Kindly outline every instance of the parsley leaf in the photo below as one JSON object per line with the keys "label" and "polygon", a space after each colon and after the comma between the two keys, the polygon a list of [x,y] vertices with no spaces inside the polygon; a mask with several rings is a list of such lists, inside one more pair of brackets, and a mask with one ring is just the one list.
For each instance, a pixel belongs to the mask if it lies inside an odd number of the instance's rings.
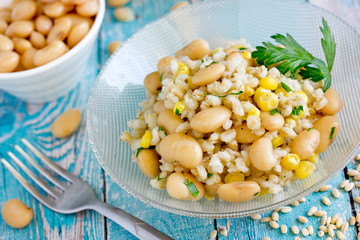
{"label": "parsley leaf", "polygon": [[180,114],[180,110],[177,108],[176,107],[175,113],[178,117]]}
{"label": "parsley leaf", "polygon": [[309,131],[313,128],[308,128],[307,131]]}
{"label": "parsley leaf", "polygon": [[324,61],[313,56],[306,50],[288,33],[286,35],[278,34],[271,36],[275,41],[285,46],[285,48],[277,46],[269,42],[263,42],[263,46],[257,46],[255,51],[252,52],[252,58],[256,58],[256,61],[261,65],[269,66],[274,64],[278,64],[277,69],[283,74],[290,73],[290,78],[295,78],[296,72],[300,70],[299,74],[304,78],[309,79],[315,82],[325,79],[324,86],[324,92],[331,86],[331,77],[330,73],[334,62],[336,44],[333,36],[327,23],[323,17],[322,24],[323,22],[323,27],[319,27],[324,37],[321,40],[321,44],[326,58],[327,66]]}
{"label": "parsley leaf", "polygon": [[189,179],[185,179],[184,183],[193,197],[196,198],[198,196],[199,192],[196,186],[193,182],[189,182]]}
{"label": "parsley leaf", "polygon": [[331,130],[329,138],[331,141],[333,138],[333,137],[335,130],[336,127],[332,127]]}
{"label": "parsley leaf", "polygon": [[294,107],[293,111],[292,109],[291,115],[294,115],[299,116],[301,111],[305,110],[303,108],[303,106],[298,106],[300,107]]}
{"label": "parsley leaf", "polygon": [[239,91],[238,93],[230,93],[226,95],[221,96],[209,94],[205,94],[206,96],[210,95],[219,97],[220,98],[224,98],[230,95],[239,95],[243,93],[243,91]]}
{"label": "parsley leaf", "polygon": [[136,153],[136,157],[138,157],[139,153],[144,149],[146,148],[141,147],[139,148],[138,148]]}
{"label": "parsley leaf", "polygon": [[287,92],[293,91],[292,90],[289,86],[282,82],[281,81],[281,85],[283,89]]}
{"label": "parsley leaf", "polygon": [[212,173],[208,173],[207,176],[207,178],[209,178],[213,176],[213,174]]}
{"label": "parsley leaf", "polygon": [[270,115],[275,115],[277,113],[281,113],[276,109],[272,109],[274,110],[270,110]]}
{"label": "parsley leaf", "polygon": [[160,76],[160,82],[162,82],[163,74],[163,72]]}

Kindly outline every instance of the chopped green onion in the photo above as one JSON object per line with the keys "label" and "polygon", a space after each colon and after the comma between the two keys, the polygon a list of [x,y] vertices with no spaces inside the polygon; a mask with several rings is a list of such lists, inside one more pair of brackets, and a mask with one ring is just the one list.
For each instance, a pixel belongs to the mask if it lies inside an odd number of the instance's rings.
{"label": "chopped green onion", "polygon": [[329,138],[331,141],[333,138],[333,136],[335,131],[335,127],[332,127],[331,130]]}
{"label": "chopped green onion", "polygon": [[248,48],[242,47],[240,47],[239,50],[246,50]]}
{"label": "chopped green onion", "polygon": [[185,179],[184,183],[187,187],[192,196],[195,198],[198,196],[199,192],[199,191],[196,186],[193,182],[189,182],[189,179]]}
{"label": "chopped green onion", "polygon": [[180,114],[180,110],[177,108],[176,107],[175,113],[178,117]]}
{"label": "chopped green onion", "polygon": [[226,53],[225,58],[229,56],[227,55]]}
{"label": "chopped green onion", "polygon": [[313,128],[308,128],[307,131],[309,131]]}
{"label": "chopped green onion", "polygon": [[301,111],[303,111],[303,106],[298,106],[300,107],[294,107],[294,108],[291,113],[291,115],[294,115],[299,116]]}
{"label": "chopped green onion", "polygon": [[258,192],[253,195],[253,196],[257,196],[260,192]]}
{"label": "chopped green onion", "polygon": [[204,59],[201,59],[201,63],[205,62],[204,61]]}
{"label": "chopped green onion", "polygon": [[[239,91],[238,93],[230,93],[226,95],[223,96],[213,95],[214,96],[221,98],[228,97],[226,96],[233,95],[239,95],[243,93],[243,91]],[[207,95],[211,95],[213,94],[205,94],[207,97]]]}
{"label": "chopped green onion", "polygon": [[217,63],[219,62],[212,61],[211,63],[206,66],[207,67],[213,64]]}
{"label": "chopped green onion", "polygon": [[281,81],[281,85],[284,90],[286,90],[286,92],[289,92],[293,90],[289,87],[289,86],[282,82]]}
{"label": "chopped green onion", "polygon": [[272,109],[274,110],[270,110],[270,114],[273,115],[277,114],[275,113],[281,113],[276,109]]}
{"label": "chopped green onion", "polygon": [[160,125],[158,129],[160,130],[158,131],[164,131],[162,127]]}
{"label": "chopped green onion", "polygon": [[139,153],[144,149],[146,148],[141,147],[139,148],[138,148],[136,153],[136,157],[138,157]]}
{"label": "chopped green onion", "polygon": [[162,82],[163,74],[163,72],[160,76],[160,82]]}
{"label": "chopped green onion", "polygon": [[209,178],[213,176],[213,174],[212,173],[208,173],[207,176],[207,178]]}
{"label": "chopped green onion", "polygon": [[160,172],[157,176],[157,181],[159,181],[167,178],[168,177],[162,178],[160,178]]}

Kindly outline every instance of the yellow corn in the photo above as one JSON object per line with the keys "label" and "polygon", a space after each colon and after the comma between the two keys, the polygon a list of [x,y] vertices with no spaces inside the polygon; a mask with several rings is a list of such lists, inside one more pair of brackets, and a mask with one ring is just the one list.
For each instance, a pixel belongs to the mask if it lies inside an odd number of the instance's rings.
{"label": "yellow corn", "polygon": [[251,107],[248,113],[248,116],[254,115],[255,116],[260,116],[260,110],[259,109],[255,107]]}
{"label": "yellow corn", "polygon": [[287,90],[285,90],[281,87],[275,90],[275,94],[279,94],[281,91],[285,97],[289,97],[289,94],[285,91]]}
{"label": "yellow corn", "polygon": [[229,173],[225,176],[224,181],[226,183],[230,183],[230,180],[232,175],[233,174]]}
{"label": "yellow corn", "polygon": [[174,105],[173,112],[177,115],[179,116],[183,111],[185,108],[185,104],[181,101],[178,102]]}
{"label": "yellow corn", "polygon": [[276,90],[278,86],[278,84],[275,78],[271,77],[265,77],[263,78],[259,81],[260,88],[261,87],[262,87],[269,90]]}
{"label": "yellow corn", "polygon": [[296,154],[287,154],[286,156],[281,159],[281,165],[285,168],[289,170],[294,170],[298,168],[300,161],[300,157]]}
{"label": "yellow corn", "polygon": [[247,85],[245,85],[245,95],[249,96],[249,97],[253,95],[254,95],[255,91],[252,87],[250,87]]}
{"label": "yellow corn", "polygon": [[298,119],[299,119],[303,118],[307,109],[307,106],[303,106],[303,110],[300,110],[299,115],[295,115],[291,114],[291,117],[297,120]]}
{"label": "yellow corn", "polygon": [[244,181],[245,179],[245,178],[244,174],[240,173],[229,173],[225,176],[224,181],[225,183],[229,183],[239,181]]}
{"label": "yellow corn", "polygon": [[315,169],[315,165],[311,162],[307,161],[300,161],[299,165],[295,170],[295,174],[298,178],[303,179],[307,178],[309,176],[313,173]]}
{"label": "yellow corn", "polygon": [[285,125],[286,125],[291,128],[294,128],[296,125],[296,121],[293,119],[289,117],[285,118]]}
{"label": "yellow corn", "polygon": [[274,109],[277,108],[279,102],[279,98],[278,97],[275,93],[271,92],[262,92],[264,93],[260,93],[257,99],[255,99],[255,101],[260,109],[264,111],[269,111]]}
{"label": "yellow corn", "polygon": [[308,110],[311,116],[312,115],[316,113],[316,110],[312,107],[308,109]]}
{"label": "yellow corn", "polygon": [[296,91],[291,93],[290,92],[290,96],[300,95],[304,100],[306,103],[307,105],[308,101],[308,97],[305,92],[301,91]]}
{"label": "yellow corn", "polygon": [[280,146],[284,143],[284,139],[283,135],[280,134],[280,135],[272,139],[272,142],[271,140],[273,148],[276,148]]}
{"label": "yellow corn", "polygon": [[182,62],[178,62],[178,70],[176,74],[174,74],[174,80],[176,79],[178,75],[182,74],[186,74],[189,75],[189,69],[186,64]]}
{"label": "yellow corn", "polygon": [[151,144],[152,136],[152,132],[150,131],[146,131],[142,138],[140,142],[140,146],[143,148],[149,148]]}
{"label": "yellow corn", "polygon": [[242,54],[244,58],[249,60],[250,58],[251,60],[251,52],[246,50],[245,49],[242,53]]}
{"label": "yellow corn", "polygon": [[221,48],[214,48],[216,49],[212,49],[210,52],[211,55],[218,52],[222,50]]}
{"label": "yellow corn", "polygon": [[319,155],[316,153],[314,153],[307,159],[310,163],[311,162],[316,165],[319,161]]}
{"label": "yellow corn", "polygon": [[258,87],[255,92],[254,95],[254,101],[257,102],[261,94],[265,92],[270,92],[270,91],[264,88],[260,87]]}

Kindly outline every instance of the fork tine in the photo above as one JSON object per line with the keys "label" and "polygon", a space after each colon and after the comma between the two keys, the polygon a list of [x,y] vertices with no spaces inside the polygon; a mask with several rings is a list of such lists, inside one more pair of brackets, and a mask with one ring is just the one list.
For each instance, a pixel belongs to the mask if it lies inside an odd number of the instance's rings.
{"label": "fork tine", "polygon": [[76,177],[62,168],[47,157],[38,150],[31,144],[25,139],[23,137],[21,140],[25,146],[29,148],[39,159],[43,162],[52,170],[62,177],[71,182],[72,182],[78,178]]}
{"label": "fork tine", "polygon": [[30,194],[43,204],[48,207],[52,209],[53,208],[53,204],[51,199],[46,198],[44,195],[39,192],[28,182],[9,164],[6,160],[2,158],[0,161],[2,162],[2,163],[11,173],[20,183]]}
{"label": "fork tine", "polygon": [[64,190],[66,190],[65,184],[58,179],[56,178],[50,173],[42,167],[33,159],[21,148],[17,145],[15,145],[15,149],[29,162],[32,166],[44,176],[54,184],[60,188]]}
{"label": "fork tine", "polygon": [[37,184],[44,190],[49,194],[57,199],[59,199],[60,194],[55,191],[46,183],[41,179],[38,177],[27,167],[11,152],[8,152],[8,154],[11,158],[27,175]]}

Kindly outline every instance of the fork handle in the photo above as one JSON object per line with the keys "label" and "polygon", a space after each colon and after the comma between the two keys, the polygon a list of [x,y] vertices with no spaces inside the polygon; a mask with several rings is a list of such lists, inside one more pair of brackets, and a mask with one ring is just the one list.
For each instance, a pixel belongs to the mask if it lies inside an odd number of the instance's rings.
{"label": "fork handle", "polygon": [[122,210],[109,204],[105,203],[101,201],[97,201],[94,205],[90,207],[92,209],[115,222],[131,233],[138,238],[142,240],[174,240],[150,225],[141,220]]}

